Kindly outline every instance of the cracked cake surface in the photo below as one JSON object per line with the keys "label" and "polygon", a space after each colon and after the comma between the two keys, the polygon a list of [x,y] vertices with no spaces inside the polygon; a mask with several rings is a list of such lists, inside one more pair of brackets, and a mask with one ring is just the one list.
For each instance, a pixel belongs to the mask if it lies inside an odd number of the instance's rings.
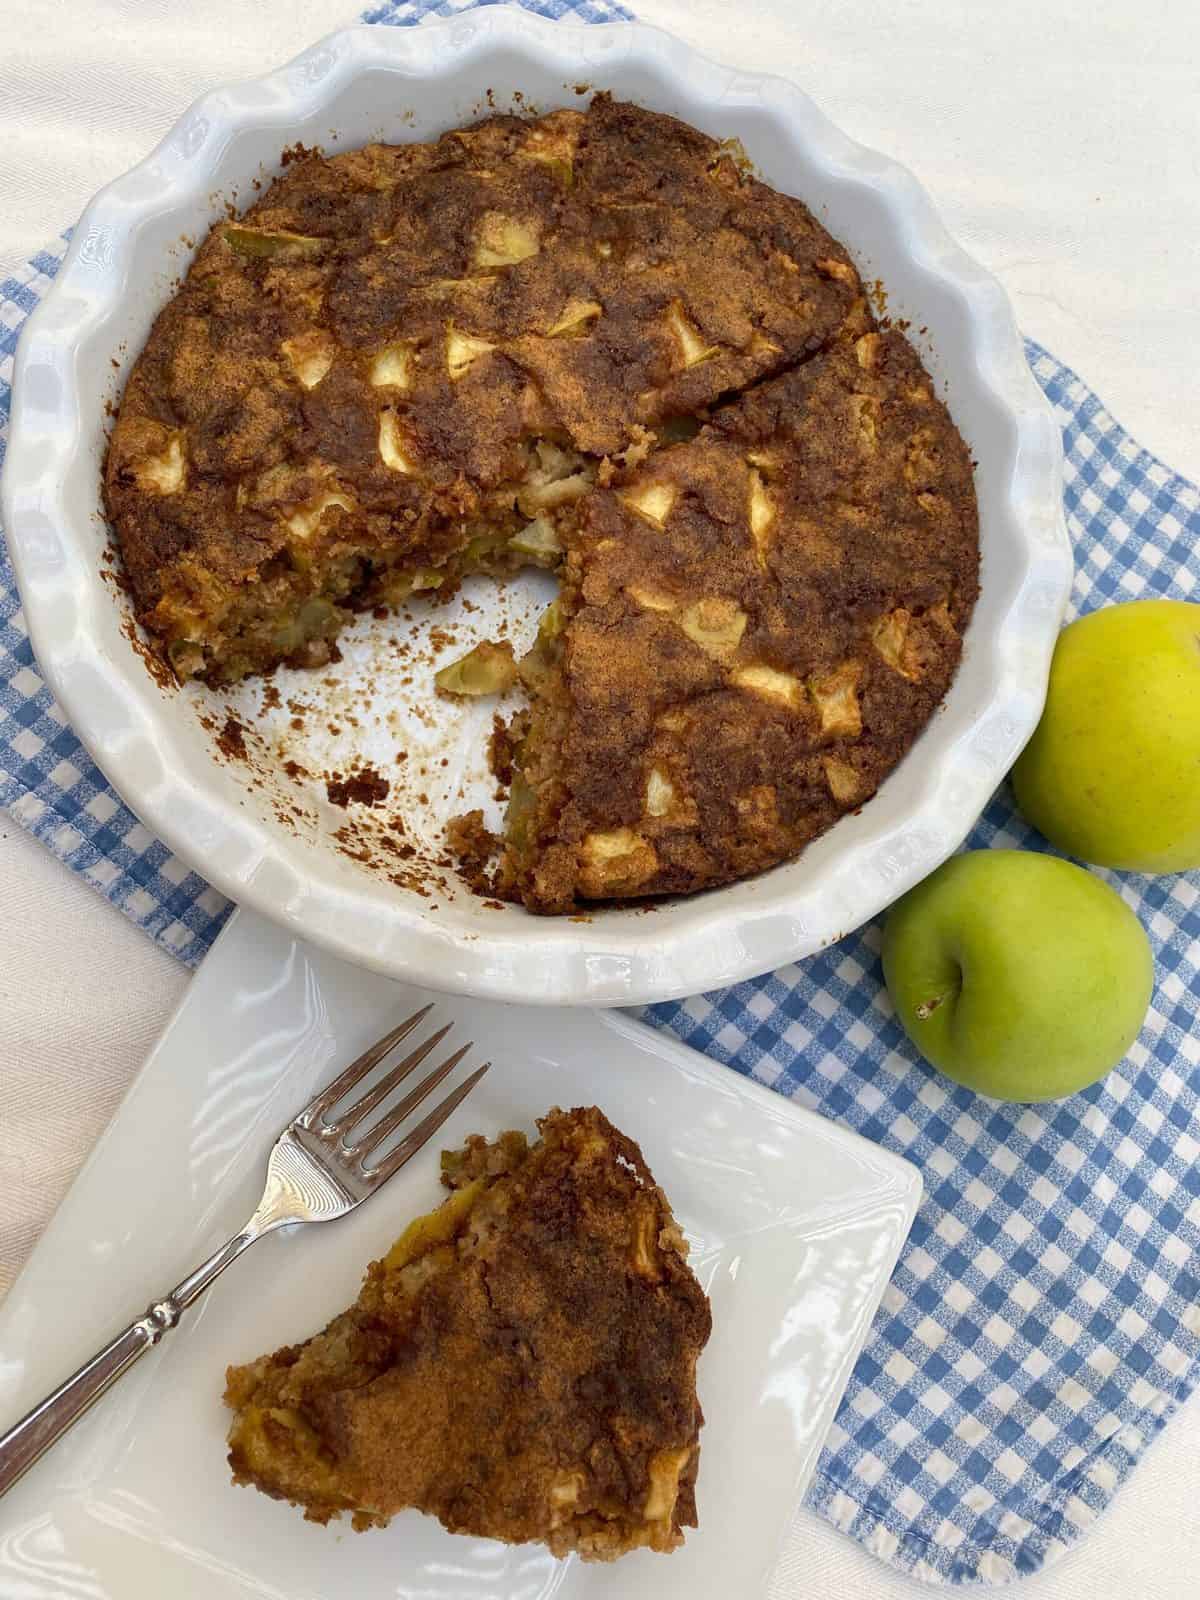
{"label": "cracked cake surface", "polygon": [[530,704],[511,719],[512,794],[492,888],[540,912],[720,885],[792,857],[843,813],[864,803],[908,749],[951,683],[977,587],[979,530],[969,454],[911,344],[875,323],[851,258],[802,204],[754,179],[734,152],[680,122],[598,94],[586,109],[490,119],[427,144],[370,147],[330,157],[299,150],[256,206],[210,233],[128,380],[105,468],[105,497],[143,625],[178,675],[221,683],[276,666],[325,663],[353,612],[452,588],[466,572],[547,566],[562,586],[524,663],[479,656],[437,686],[459,694],[504,690],[519,673]]}
{"label": "cracked cake surface", "polygon": [[548,1545],[554,1553],[608,1561],[636,1547],[669,1553],[696,1522],[695,1489],[702,1415],[696,1392],[696,1363],[710,1330],[709,1303],[686,1262],[687,1245],[636,1144],[593,1108],[548,1112],[532,1147],[515,1131],[489,1143],[477,1135],[443,1158],[443,1180],[452,1191],[441,1207],[411,1224],[384,1258],[370,1265],[356,1303],[308,1341],[227,1371],[226,1403],[234,1410],[229,1457],[235,1480],[300,1505],[308,1518],[323,1522],[346,1512],[360,1529],[385,1524],[397,1511],[413,1507],[436,1517],[452,1532]]}

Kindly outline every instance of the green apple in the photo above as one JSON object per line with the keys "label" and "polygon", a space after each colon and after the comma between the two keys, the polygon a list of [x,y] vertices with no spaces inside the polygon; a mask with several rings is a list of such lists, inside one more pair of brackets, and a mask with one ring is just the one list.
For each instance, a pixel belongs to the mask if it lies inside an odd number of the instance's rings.
{"label": "green apple", "polygon": [[1065,628],[1055,649],[1044,716],[1012,772],[1016,800],[1023,814],[1060,850],[1094,864],[1149,873],[1177,872],[1200,866],[1200,604],[1167,600],[1125,602],[1090,614]]}
{"label": "green apple", "polygon": [[995,849],[956,855],[901,899],[888,915],[883,938],[883,972],[900,1020],[916,1047],[948,1076],[984,1095],[1023,1102],[1061,1098],[1091,1084],[1120,1061],[1138,1034],[1153,988],[1153,960],[1147,936],[1135,915],[1114,890],[1079,866],[1043,854]]}

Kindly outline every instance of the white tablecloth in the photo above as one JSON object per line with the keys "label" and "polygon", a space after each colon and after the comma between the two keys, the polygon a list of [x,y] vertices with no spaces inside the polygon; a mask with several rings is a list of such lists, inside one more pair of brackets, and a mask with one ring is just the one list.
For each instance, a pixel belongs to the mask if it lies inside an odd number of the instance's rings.
{"label": "white tablecloth", "polygon": [[[1194,377],[1200,352],[1200,298],[1193,285],[1200,226],[1200,10],[1163,0],[960,0],[956,5],[910,0],[736,0],[639,0],[636,13],[732,63],[793,75],[848,132],[912,165],[932,192],[955,236],[1006,282],[1024,329],[1080,372],[1140,442],[1185,475],[1200,477]],[[76,217],[91,192],[142,157],[191,99],[215,83],[273,66],[355,13],[354,0],[209,0],[195,8],[170,0],[6,0],[0,77],[0,278]],[[4,1138],[0,1143],[0,1292],[4,1291],[184,990],[186,973],[0,814],[0,877],[5,889],[0,935],[0,1056],[4,1077]],[[1193,1600],[1200,1591],[1200,1398],[1173,1423],[1088,1540],[1052,1570],[1019,1586],[1027,1600]],[[795,1600],[885,1600],[920,1592],[811,1517],[811,1566]]]}

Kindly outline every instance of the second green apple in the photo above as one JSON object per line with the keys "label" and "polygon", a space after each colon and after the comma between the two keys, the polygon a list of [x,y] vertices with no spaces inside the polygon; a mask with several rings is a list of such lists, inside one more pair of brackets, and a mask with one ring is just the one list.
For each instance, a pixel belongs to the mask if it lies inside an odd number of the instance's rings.
{"label": "second green apple", "polygon": [[1014,792],[1021,811],[1058,849],[1094,864],[1149,873],[1177,872],[1200,866],[1200,604],[1158,599],[1122,603],[1092,613],[1067,626],[1057,641],[1043,718],[1013,771]]}
{"label": "second green apple", "polygon": [[1038,853],[993,849],[956,855],[901,899],[888,914],[883,941],[884,976],[901,1022],[917,1049],[948,1076],[982,1094],[1014,1101],[1042,1101],[1074,1093],[1105,1074],[1124,1056],[1140,1030],[1153,988],[1153,959],[1145,930],[1119,895],[1099,878],[1068,862]]}

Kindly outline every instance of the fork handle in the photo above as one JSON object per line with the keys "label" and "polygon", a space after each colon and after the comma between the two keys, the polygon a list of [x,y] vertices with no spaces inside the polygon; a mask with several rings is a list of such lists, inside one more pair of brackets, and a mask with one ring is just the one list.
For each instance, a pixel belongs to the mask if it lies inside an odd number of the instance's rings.
{"label": "fork handle", "polygon": [[0,1438],[0,1496],[6,1493],[43,1454],[150,1348],[175,1326],[183,1310],[217,1278],[224,1269],[266,1230],[248,1227],[227,1242],[162,1299],[151,1306]]}

